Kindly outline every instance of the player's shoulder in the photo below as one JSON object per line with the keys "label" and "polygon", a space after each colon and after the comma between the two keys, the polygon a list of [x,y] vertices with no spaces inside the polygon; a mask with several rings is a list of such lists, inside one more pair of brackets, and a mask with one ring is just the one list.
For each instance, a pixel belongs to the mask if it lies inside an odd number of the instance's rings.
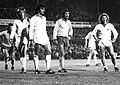
{"label": "player's shoulder", "polygon": [[95,27],[95,29],[99,29],[104,26],[101,24],[97,24]]}
{"label": "player's shoulder", "polygon": [[14,25],[15,24],[19,23],[20,20],[19,19],[15,19],[14,21]]}
{"label": "player's shoulder", "polygon": [[14,22],[18,22],[19,20],[20,19],[15,19]]}
{"label": "player's shoulder", "polygon": [[93,35],[93,32],[91,30],[90,33],[89,31],[87,35]]}
{"label": "player's shoulder", "polygon": [[69,19],[68,22],[69,23],[71,24],[71,21]]}
{"label": "player's shoulder", "polygon": [[103,26],[102,24],[97,24],[96,27]]}
{"label": "player's shoulder", "polygon": [[91,31],[87,34],[93,34],[93,32]]}
{"label": "player's shoulder", "polygon": [[59,19],[54,22],[59,23],[63,20],[61,18]]}
{"label": "player's shoulder", "polygon": [[106,24],[109,26],[115,26],[111,23]]}
{"label": "player's shoulder", "polygon": [[43,19],[46,19],[46,16],[42,16]]}
{"label": "player's shoulder", "polygon": [[62,20],[62,18],[61,18],[56,21],[57,22],[61,22]]}
{"label": "player's shoulder", "polygon": [[35,15],[31,17],[31,20],[36,18],[38,16]]}

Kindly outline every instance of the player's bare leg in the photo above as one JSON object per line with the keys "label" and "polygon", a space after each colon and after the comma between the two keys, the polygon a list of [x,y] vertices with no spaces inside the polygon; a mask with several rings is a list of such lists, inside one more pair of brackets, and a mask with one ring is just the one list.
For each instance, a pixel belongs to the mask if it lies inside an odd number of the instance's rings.
{"label": "player's bare leg", "polygon": [[114,68],[116,72],[119,71],[118,66],[117,68],[117,63],[116,56],[114,54],[113,46],[109,46],[107,49],[111,57],[111,60],[114,66]]}
{"label": "player's bare leg", "polygon": [[95,64],[95,66],[100,66],[102,64],[100,63],[99,63],[96,55],[98,54],[96,50],[93,49],[93,57]]}
{"label": "player's bare leg", "polygon": [[105,54],[105,47],[100,47],[100,53],[101,61],[103,65],[104,69],[104,71],[108,71],[108,68],[106,63]]}
{"label": "player's bare leg", "polygon": [[90,63],[92,55],[91,49],[89,53],[90,54],[88,54],[86,66],[89,67],[90,65]]}
{"label": "player's bare leg", "polygon": [[3,51],[5,62],[5,70],[8,70],[8,61],[9,57],[8,50],[7,49],[3,49]]}
{"label": "player's bare leg", "polygon": [[33,62],[34,61],[35,73],[36,74],[40,74],[40,70],[39,72],[38,67],[39,60],[37,54],[36,56],[35,54],[34,58]]}
{"label": "player's bare leg", "polygon": [[27,46],[25,45],[24,45],[21,50],[22,50],[21,57],[21,62],[22,68],[21,69],[21,73],[26,73],[26,64],[27,58],[26,60],[27,56],[27,52],[26,54],[27,50]]}
{"label": "player's bare leg", "polygon": [[46,44],[48,45],[44,45],[46,57],[45,61],[46,63],[46,74],[52,74],[56,72],[52,71],[51,66],[51,48],[50,44]]}
{"label": "player's bare leg", "polygon": [[65,61],[64,54],[65,56],[64,47],[63,45],[59,45],[60,52],[59,57],[59,67],[58,72],[67,72],[65,68]]}

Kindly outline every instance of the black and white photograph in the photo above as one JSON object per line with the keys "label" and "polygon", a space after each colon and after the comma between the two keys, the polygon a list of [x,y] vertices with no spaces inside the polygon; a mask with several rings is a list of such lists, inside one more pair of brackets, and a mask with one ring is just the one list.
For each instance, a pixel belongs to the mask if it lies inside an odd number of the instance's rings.
{"label": "black and white photograph", "polygon": [[120,25],[120,0],[0,0],[0,85],[120,85]]}

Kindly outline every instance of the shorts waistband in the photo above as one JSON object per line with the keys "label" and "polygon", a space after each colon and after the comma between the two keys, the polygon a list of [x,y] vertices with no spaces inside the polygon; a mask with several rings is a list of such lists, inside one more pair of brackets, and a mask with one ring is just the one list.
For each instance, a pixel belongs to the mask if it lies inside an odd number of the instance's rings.
{"label": "shorts waistband", "polygon": [[56,36],[58,37],[67,38],[66,36]]}

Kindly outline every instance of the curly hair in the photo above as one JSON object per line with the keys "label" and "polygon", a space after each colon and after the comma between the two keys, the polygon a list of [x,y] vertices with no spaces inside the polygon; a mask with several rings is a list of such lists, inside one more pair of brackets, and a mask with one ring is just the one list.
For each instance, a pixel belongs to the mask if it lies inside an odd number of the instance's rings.
{"label": "curly hair", "polygon": [[107,17],[107,24],[109,21],[109,17],[107,13],[102,13],[99,17],[98,19],[99,23],[102,23],[102,17],[105,16]]}

